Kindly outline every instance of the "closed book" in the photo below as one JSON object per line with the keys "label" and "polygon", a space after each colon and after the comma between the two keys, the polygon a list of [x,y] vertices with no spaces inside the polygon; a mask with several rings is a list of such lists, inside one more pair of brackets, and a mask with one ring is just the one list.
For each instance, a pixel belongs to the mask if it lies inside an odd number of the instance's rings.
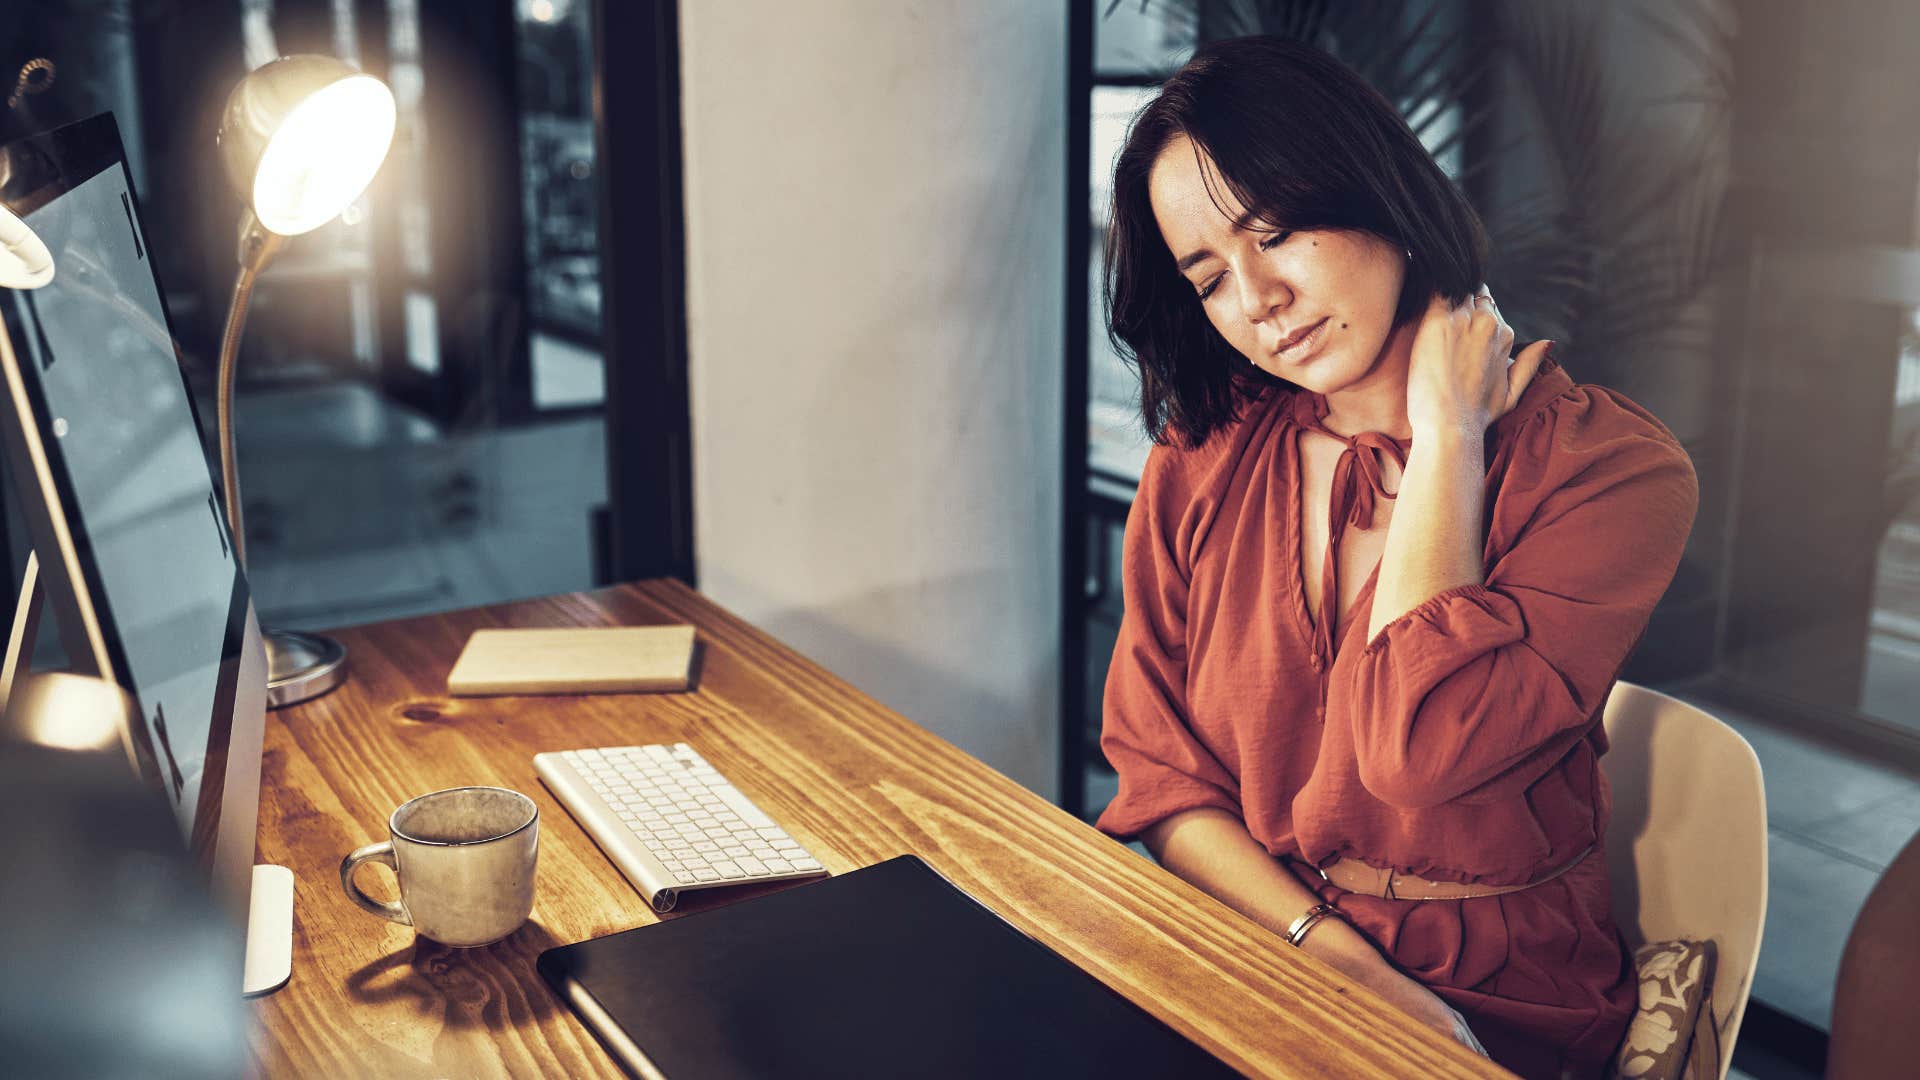
{"label": "closed book", "polygon": [[447,677],[447,693],[453,696],[589,693],[686,690],[690,681],[695,639],[693,626],[674,625],[641,627],[483,629],[474,632]]}

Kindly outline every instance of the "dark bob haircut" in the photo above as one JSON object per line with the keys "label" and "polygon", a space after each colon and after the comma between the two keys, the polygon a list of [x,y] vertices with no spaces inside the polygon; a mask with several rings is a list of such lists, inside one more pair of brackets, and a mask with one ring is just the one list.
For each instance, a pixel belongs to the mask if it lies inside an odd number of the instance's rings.
{"label": "dark bob haircut", "polygon": [[1192,286],[1179,274],[1156,221],[1149,198],[1149,177],[1157,156],[1182,133],[1210,158],[1236,200],[1255,214],[1263,229],[1360,229],[1412,254],[1394,325],[1419,317],[1435,293],[1463,303],[1482,282],[1488,242],[1478,216],[1389,102],[1346,66],[1310,45],[1279,37],[1255,36],[1213,42],[1200,49],[1135,117],[1116,164],[1104,291],[1111,339],[1120,356],[1139,371],[1145,430],[1157,444],[1177,438],[1191,448],[1200,445],[1267,387],[1293,385],[1259,369],[1229,345],[1210,323]]}

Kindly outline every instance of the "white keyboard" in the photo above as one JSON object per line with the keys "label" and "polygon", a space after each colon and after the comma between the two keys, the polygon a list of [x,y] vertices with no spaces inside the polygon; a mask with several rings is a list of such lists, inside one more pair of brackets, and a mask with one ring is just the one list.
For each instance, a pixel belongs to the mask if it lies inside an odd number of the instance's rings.
{"label": "white keyboard", "polygon": [[536,772],[599,846],[658,912],[671,910],[681,891],[824,875],[823,866],[686,743],[574,750],[536,754]]}

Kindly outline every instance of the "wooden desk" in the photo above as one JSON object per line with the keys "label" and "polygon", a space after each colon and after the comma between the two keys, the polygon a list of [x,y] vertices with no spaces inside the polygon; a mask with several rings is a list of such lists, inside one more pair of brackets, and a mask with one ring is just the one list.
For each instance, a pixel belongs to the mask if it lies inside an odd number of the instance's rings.
{"label": "wooden desk", "polygon": [[[541,750],[688,740],[836,873],[914,852],[1003,916],[1244,1072],[1271,1076],[1478,1077],[1510,1075],[1421,1026],[1246,919],[885,707],[679,583],[664,580],[353,628],[336,635],[350,647],[352,677],[335,693],[268,716],[257,857],[297,875],[293,981],[257,1003],[250,1047],[261,1071],[272,1076],[620,1075],[612,1059],[534,971],[541,950],[656,921],[656,915],[538,780],[530,758]],[[540,803],[542,832],[537,894],[530,924],[505,941],[479,950],[447,949],[355,908],[341,893],[336,868],[348,850],[386,837],[386,815],[409,796],[468,783],[520,789]],[[701,642],[695,691],[687,694],[448,699],[443,679],[472,629],[490,626],[640,625],[691,622]],[[686,895],[670,918],[747,896],[748,888]],[[361,871],[370,892],[391,880],[381,869]]]}

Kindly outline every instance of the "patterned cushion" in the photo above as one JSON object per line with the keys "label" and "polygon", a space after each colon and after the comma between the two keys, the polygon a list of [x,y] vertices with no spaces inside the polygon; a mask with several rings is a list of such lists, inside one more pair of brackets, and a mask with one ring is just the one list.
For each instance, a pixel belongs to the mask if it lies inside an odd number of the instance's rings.
{"label": "patterned cushion", "polygon": [[1613,1075],[1641,1080],[1679,1080],[1696,1077],[1719,1077],[1719,1057],[1716,1028],[1711,1014],[1710,997],[1716,954],[1712,941],[1672,940],[1647,944],[1634,952],[1639,984],[1638,1007],[1615,1062]]}

